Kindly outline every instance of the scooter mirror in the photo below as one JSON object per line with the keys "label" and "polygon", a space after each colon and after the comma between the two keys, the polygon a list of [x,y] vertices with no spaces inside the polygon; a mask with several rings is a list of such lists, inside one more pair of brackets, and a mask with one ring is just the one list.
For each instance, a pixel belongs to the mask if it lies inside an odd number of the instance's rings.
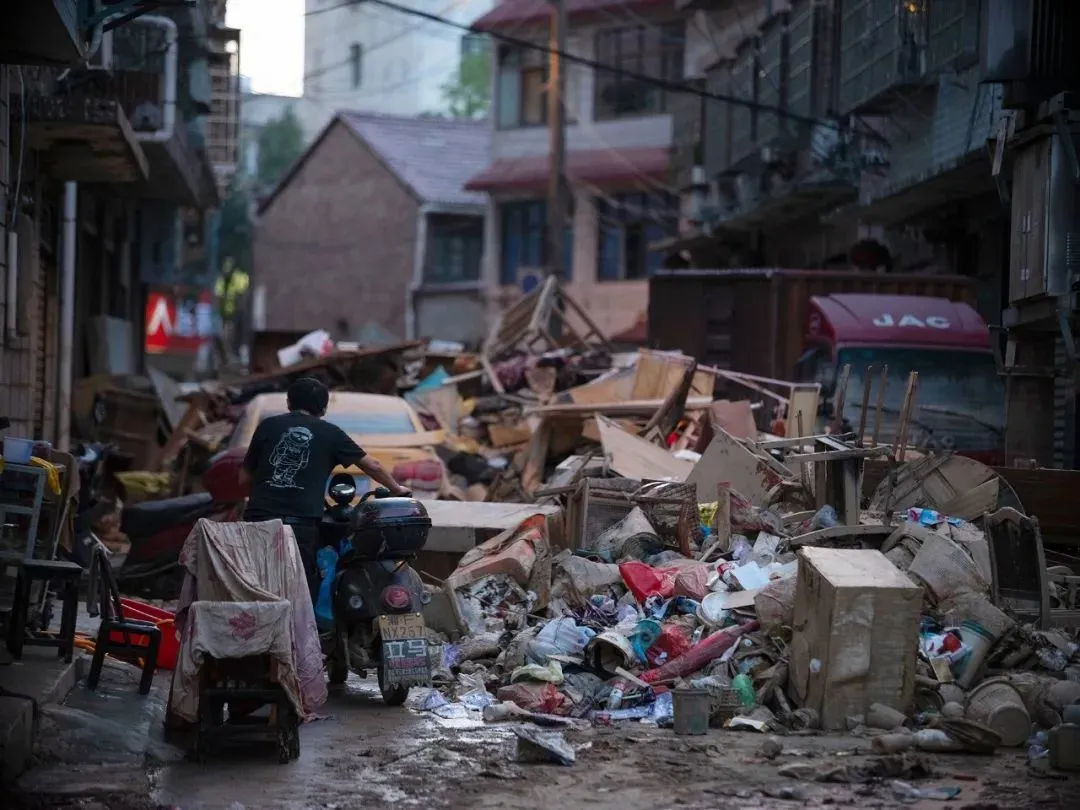
{"label": "scooter mirror", "polygon": [[346,505],[351,503],[356,495],[356,488],[354,484],[339,483],[332,486],[329,493],[332,500],[339,505]]}

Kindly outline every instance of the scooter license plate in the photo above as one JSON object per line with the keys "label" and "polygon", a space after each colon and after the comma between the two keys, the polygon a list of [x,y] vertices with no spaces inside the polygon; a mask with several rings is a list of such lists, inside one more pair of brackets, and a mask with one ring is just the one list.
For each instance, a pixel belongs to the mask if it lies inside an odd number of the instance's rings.
{"label": "scooter license plate", "polygon": [[383,615],[379,617],[379,627],[382,644],[382,660],[384,675],[384,686],[407,685],[430,685],[431,674],[425,623],[421,614]]}

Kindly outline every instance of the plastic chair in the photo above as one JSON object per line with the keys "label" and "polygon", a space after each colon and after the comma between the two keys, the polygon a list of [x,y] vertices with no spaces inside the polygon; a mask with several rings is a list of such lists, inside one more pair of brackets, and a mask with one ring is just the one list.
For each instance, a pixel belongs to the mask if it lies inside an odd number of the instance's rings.
{"label": "plastic chair", "polygon": [[[83,570],[77,563],[55,560],[23,560],[18,561],[16,586],[7,642],[8,650],[16,660],[21,659],[23,646],[56,646],[59,655],[67,664],[73,660],[75,635],[79,598],[78,588]],[[51,582],[59,579],[62,603],[61,626],[58,636],[28,635],[27,630],[33,585],[37,581]]]}
{"label": "plastic chair", "polygon": [[101,619],[90,670],[87,680],[87,688],[97,689],[106,654],[132,663],[142,658],[142,674],[138,693],[145,695],[149,693],[157,666],[157,661],[162,639],[161,630],[155,623],[124,617],[124,609],[116,582],[113,577],[106,550],[99,542],[93,552],[91,567],[91,592],[97,592],[95,584],[100,587],[99,606]]}

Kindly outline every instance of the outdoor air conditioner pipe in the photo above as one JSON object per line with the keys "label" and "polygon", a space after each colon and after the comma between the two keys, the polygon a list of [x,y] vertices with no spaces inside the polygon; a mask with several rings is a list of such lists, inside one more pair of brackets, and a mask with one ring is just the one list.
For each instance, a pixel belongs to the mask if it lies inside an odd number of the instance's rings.
{"label": "outdoor air conditioner pipe", "polygon": [[179,41],[178,28],[175,22],[167,17],[156,15],[149,15],[138,18],[138,24],[150,23],[166,29],[166,50],[164,56],[165,62],[162,128],[153,132],[136,133],[136,139],[141,142],[165,142],[171,138],[175,129],[179,62]]}
{"label": "outdoor air conditioner pipe", "polygon": [[57,396],[59,401],[58,415],[57,448],[66,452],[70,447],[73,370],[73,350],[75,307],[76,244],[77,234],[77,206],[78,184],[74,182],[65,182],[64,193],[60,298],[60,344],[59,348]]}

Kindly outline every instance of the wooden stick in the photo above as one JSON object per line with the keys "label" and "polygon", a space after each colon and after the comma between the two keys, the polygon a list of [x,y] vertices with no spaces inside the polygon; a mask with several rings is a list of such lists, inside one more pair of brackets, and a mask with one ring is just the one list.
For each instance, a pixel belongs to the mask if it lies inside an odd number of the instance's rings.
{"label": "wooden stick", "polygon": [[874,366],[870,364],[864,373],[863,378],[864,387],[861,405],[859,427],[856,437],[856,441],[859,446],[863,444],[865,437],[869,400],[871,392],[872,382],[872,375],[874,371]]}
{"label": "wooden stick", "polygon": [[843,423],[843,413],[846,401],[846,395],[850,376],[851,368],[850,364],[845,364],[842,369],[837,383],[834,403],[833,426],[834,432],[841,432]]}
{"label": "wooden stick", "polygon": [[873,430],[871,438],[871,447],[876,447],[878,443],[887,384],[888,365],[886,363],[882,368],[880,377],[879,388],[876,403],[876,407]]}
{"label": "wooden stick", "polygon": [[909,376],[901,411],[901,419],[894,449],[894,453],[899,463],[903,463],[907,445],[910,422],[916,396],[918,383],[918,372],[912,371]]}

